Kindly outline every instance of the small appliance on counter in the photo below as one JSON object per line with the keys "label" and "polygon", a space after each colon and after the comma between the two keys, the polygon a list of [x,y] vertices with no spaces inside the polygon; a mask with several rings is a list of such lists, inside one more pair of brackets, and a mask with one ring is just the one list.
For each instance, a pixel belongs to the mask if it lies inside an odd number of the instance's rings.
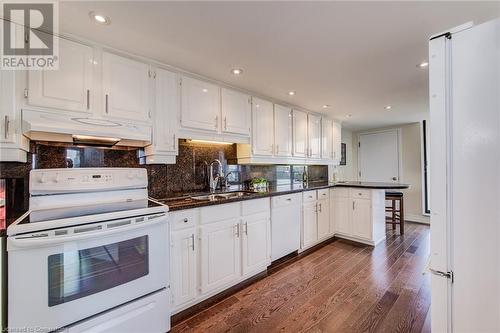
{"label": "small appliance on counter", "polygon": [[13,330],[20,328],[42,328],[47,331],[60,330],[71,332],[167,332],[170,328],[169,247],[168,207],[149,199],[147,193],[148,180],[146,170],[137,168],[83,168],[79,169],[46,169],[32,170],[30,174],[30,190],[29,211],[7,228],[8,278],[8,329]]}

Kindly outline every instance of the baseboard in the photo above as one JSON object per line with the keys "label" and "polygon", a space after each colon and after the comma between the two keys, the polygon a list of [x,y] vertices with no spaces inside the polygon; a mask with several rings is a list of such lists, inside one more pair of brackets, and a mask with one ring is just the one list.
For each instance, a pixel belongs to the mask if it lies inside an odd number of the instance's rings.
{"label": "baseboard", "polygon": [[427,216],[416,214],[405,214],[405,221],[415,222],[417,223],[426,224],[430,224],[430,218]]}

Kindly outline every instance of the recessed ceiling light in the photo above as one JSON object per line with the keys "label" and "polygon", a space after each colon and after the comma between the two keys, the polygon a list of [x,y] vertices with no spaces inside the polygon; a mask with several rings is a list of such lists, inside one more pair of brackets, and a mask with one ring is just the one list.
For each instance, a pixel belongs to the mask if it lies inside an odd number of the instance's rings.
{"label": "recessed ceiling light", "polygon": [[290,91],[289,90],[288,95],[293,96],[297,93],[294,91]]}
{"label": "recessed ceiling light", "polygon": [[429,63],[425,61],[417,65],[417,67],[421,68],[425,68],[429,66]]}
{"label": "recessed ceiling light", "polygon": [[204,88],[203,87],[202,92],[207,93],[208,91],[208,89]]}
{"label": "recessed ceiling light", "polygon": [[232,74],[235,75],[241,75],[243,73],[243,69],[239,68],[233,68],[231,71]]}
{"label": "recessed ceiling light", "polygon": [[392,108],[392,106],[390,105],[388,105],[383,108],[386,110],[391,110]]}
{"label": "recessed ceiling light", "polygon": [[94,12],[90,12],[89,15],[96,23],[104,25],[109,25],[110,23],[110,18],[102,14]]}
{"label": "recessed ceiling light", "polygon": [[321,107],[324,109],[328,108],[331,106],[326,104]]}

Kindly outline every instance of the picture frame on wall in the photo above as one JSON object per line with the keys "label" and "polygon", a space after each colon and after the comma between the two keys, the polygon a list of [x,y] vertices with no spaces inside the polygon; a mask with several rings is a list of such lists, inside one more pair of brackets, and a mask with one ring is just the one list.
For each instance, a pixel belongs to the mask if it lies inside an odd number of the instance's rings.
{"label": "picture frame on wall", "polygon": [[341,156],[340,165],[345,166],[346,164],[346,143],[341,143]]}

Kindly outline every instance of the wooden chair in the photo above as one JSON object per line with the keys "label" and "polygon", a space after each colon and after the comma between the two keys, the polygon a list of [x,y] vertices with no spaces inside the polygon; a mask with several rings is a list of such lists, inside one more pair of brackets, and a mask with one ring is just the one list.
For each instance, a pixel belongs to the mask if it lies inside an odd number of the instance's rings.
{"label": "wooden chair", "polygon": [[[385,207],[386,217],[386,223],[392,224],[392,229],[395,230],[397,225],[399,225],[400,234],[403,235],[404,233],[404,200],[402,192],[394,192],[386,192],[385,196],[385,200],[391,202],[391,204]],[[389,213],[389,216],[386,214]]]}

